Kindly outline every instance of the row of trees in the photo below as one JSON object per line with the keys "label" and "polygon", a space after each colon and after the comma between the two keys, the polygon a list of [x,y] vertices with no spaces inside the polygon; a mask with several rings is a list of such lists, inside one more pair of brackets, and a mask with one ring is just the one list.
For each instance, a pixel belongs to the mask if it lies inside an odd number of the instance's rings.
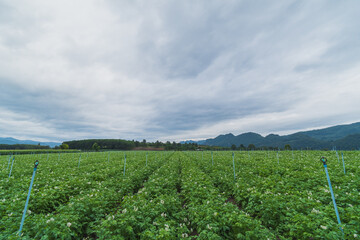
{"label": "row of trees", "polygon": [[[64,142],[59,148],[62,149],[77,149],[90,151],[111,150],[131,150],[135,149],[142,150],[168,150],[181,151],[204,150],[214,150],[212,151],[221,150],[239,150],[243,151],[250,150],[248,151],[257,150],[278,150],[281,148],[275,147],[266,147],[268,146],[257,147],[253,144],[249,144],[247,147],[241,144],[237,147],[234,143],[230,148],[226,147],[211,146],[199,145],[196,143],[180,143],[172,142],[168,141],[164,143],[160,141],[152,142],[147,142],[145,139],[141,141],[142,142],[133,140],[132,141],[117,139],[89,139],[85,140],[77,140]],[[291,146],[288,144],[281,149],[286,150],[292,150]]]}
{"label": "row of trees", "polygon": [[263,146],[257,147],[253,144],[249,144],[247,147],[241,144],[237,147],[234,143],[230,148],[226,147],[211,146],[203,145],[199,145],[196,143],[177,143],[174,141],[172,142],[168,141],[164,143],[160,141],[152,142],[148,142],[144,139],[142,142],[133,140],[132,141],[117,139],[89,139],[87,140],[80,140],[68,141],[63,143],[57,148],[64,149],[76,149],[92,151],[109,150],[131,150],[135,149],[144,150],[148,149],[151,150],[168,150],[181,151],[204,150],[210,150],[214,151],[219,150],[239,150],[243,151],[262,150],[292,150],[291,146],[287,143],[283,148]]}
{"label": "row of trees", "polygon": [[50,147],[48,146],[44,146],[37,144],[39,145],[22,144],[15,144],[11,145],[5,144],[0,144],[0,149],[3,150],[19,150],[36,149],[50,149]]}
{"label": "row of trees", "polygon": [[62,144],[62,146],[66,145],[71,149],[92,150],[98,150],[102,149],[107,150],[130,150],[134,148],[136,144],[132,141],[123,140],[119,139],[88,139],[86,140],[81,140],[67,141]]}
{"label": "row of trees", "polygon": [[140,147],[151,148],[162,148],[165,150],[194,150],[198,149],[198,144],[194,143],[186,143],[184,144],[173,142],[168,141],[164,143],[160,141],[152,142],[148,142],[144,139],[143,141],[139,142],[140,141],[135,141],[133,140],[135,147],[136,148]]}
{"label": "row of trees", "polygon": [[117,139],[89,139],[87,140],[81,140],[67,141],[63,143],[59,148],[64,149],[76,149],[92,151],[109,150],[127,150],[140,149],[147,150],[145,149],[154,150],[171,150],[180,151],[203,150],[228,150],[229,148],[224,147],[204,146],[200,146],[196,143],[184,143],[184,144],[173,142],[168,141],[164,143],[160,141],[152,142],[148,142],[144,139],[143,141],[132,141]]}

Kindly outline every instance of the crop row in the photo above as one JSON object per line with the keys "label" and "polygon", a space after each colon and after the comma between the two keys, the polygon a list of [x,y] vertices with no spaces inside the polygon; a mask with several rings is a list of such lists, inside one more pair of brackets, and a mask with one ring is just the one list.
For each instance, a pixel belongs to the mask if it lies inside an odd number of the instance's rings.
{"label": "crop row", "polygon": [[167,162],[163,162],[163,165],[153,173],[138,192],[134,194],[130,194],[125,196],[118,210],[110,214],[101,223],[97,229],[97,236],[101,239],[135,239],[139,238],[144,239],[174,239],[178,238],[187,231],[185,222],[181,224],[186,216],[183,215],[180,198],[177,190],[179,186],[179,163],[173,155]]}
{"label": "crop row", "polygon": [[[53,239],[74,239],[93,234],[93,225],[119,204],[124,196],[138,189],[150,174],[160,165],[161,159],[154,160],[154,156],[149,157],[149,165],[145,167],[145,156],[128,158],[126,176],[123,175],[123,166],[124,162],[122,153],[116,154],[114,156],[107,161],[99,160],[99,156],[82,160],[82,164],[78,168],[78,159],[74,162],[72,158],[64,158],[60,164],[57,160],[40,165],[37,173],[29,207],[28,214],[23,232],[25,237],[40,239],[44,236]],[[0,210],[2,214],[2,236],[10,237],[15,235],[18,229],[22,212],[24,205],[31,172],[18,169],[18,173],[8,180],[2,179],[1,188],[5,189],[1,195]]]}
{"label": "crop row", "polygon": [[[357,239],[360,227],[360,169],[358,152],[344,152],[344,158],[346,169],[344,173],[341,155],[334,152],[306,151],[256,151],[252,152],[235,152],[234,162],[231,152],[163,152],[159,153],[131,152],[73,153],[16,155],[10,179],[9,156],[0,156],[0,239],[16,239],[32,173],[34,160],[39,159],[40,163],[35,179],[23,232],[23,239],[202,239]],[[324,154],[328,159],[328,167],[342,223],[343,235],[337,222],[329,188],[323,166],[319,159]]]}
{"label": "crop row", "polygon": [[[342,234],[338,226],[324,169],[319,160],[320,153],[315,151],[313,155],[306,153],[301,160],[295,158],[300,154],[295,154],[294,159],[291,153],[280,157],[275,153],[266,156],[262,153],[252,153],[251,156],[239,152],[235,154],[236,178],[234,182],[233,167],[231,154],[218,156],[213,166],[209,155],[196,163],[213,179],[215,185],[220,189],[242,209],[253,217],[260,220],[269,229],[274,230],[278,238],[289,239],[305,239],[311,237],[319,239],[342,239]],[[342,165],[339,165],[336,157],[332,156],[329,161],[329,170],[332,180],[345,235],[350,239],[358,234],[360,223],[358,202],[360,201],[359,194],[359,172],[358,155],[350,156],[346,160],[349,165],[347,175],[343,173]]]}
{"label": "crop row", "polygon": [[182,161],[183,173],[184,177],[182,186],[185,199],[185,207],[188,213],[190,221],[200,239],[269,239],[267,238],[273,239],[274,235],[268,230],[262,226],[260,222],[251,218],[248,214],[241,210],[236,206],[228,202],[225,194],[214,186],[212,179],[199,168],[196,163],[191,158],[187,157]]}

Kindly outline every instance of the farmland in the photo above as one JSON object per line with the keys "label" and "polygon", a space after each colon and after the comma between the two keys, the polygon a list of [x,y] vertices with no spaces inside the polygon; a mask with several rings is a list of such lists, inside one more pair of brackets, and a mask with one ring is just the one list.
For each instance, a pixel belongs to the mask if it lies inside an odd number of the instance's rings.
{"label": "farmland", "polygon": [[[344,158],[346,169],[344,173],[341,155],[339,160],[334,151],[241,151],[234,152],[234,162],[231,152],[152,152],[128,151],[126,152],[108,152],[31,154],[17,155],[14,162],[6,155],[0,155],[0,239],[20,239],[17,235],[33,171],[34,161],[38,159],[40,163],[37,170],[21,239],[343,239],[357,239],[360,232],[360,153],[356,151],[344,151]],[[323,165],[319,160],[322,155],[328,158],[328,168],[342,224],[343,234],[338,225]],[[10,179],[9,173],[13,164]]]}

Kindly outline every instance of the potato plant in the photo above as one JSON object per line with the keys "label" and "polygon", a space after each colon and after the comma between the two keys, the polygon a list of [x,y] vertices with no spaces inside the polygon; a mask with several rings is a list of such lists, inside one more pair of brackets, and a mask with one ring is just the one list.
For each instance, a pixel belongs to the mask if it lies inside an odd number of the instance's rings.
{"label": "potato plant", "polygon": [[[335,151],[250,151],[235,152],[234,164],[231,152],[152,152],[129,151],[125,152],[80,152],[32,154],[16,155],[10,179],[9,155],[0,155],[0,239],[211,239],[358,239],[360,224],[360,154],[356,151],[344,151],[346,175],[343,168],[342,159],[338,159]],[[21,237],[17,236],[32,174],[34,160],[40,161],[31,195],[24,226]],[[323,165],[319,160],[322,155],[328,158],[328,168],[342,224],[338,225]],[[124,157],[126,153],[126,171],[124,176]]]}

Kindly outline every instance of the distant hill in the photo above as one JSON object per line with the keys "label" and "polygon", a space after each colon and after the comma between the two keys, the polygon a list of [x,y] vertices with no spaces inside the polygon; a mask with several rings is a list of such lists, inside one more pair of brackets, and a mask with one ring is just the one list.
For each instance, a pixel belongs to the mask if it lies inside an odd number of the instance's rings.
{"label": "distant hill", "polygon": [[322,129],[298,132],[293,134],[282,136],[274,134],[270,134],[264,137],[259,134],[251,132],[241,134],[236,136],[230,133],[224,135],[220,135],[214,138],[200,141],[196,143],[203,145],[229,147],[234,144],[238,147],[241,145],[248,146],[249,144],[253,144],[257,147],[265,146],[283,148],[287,144],[296,149],[304,149],[308,148],[313,149],[331,149],[334,147],[345,150],[358,149],[360,148],[360,122],[346,125],[340,125]]}
{"label": "distant hill", "polygon": [[60,144],[62,143],[54,142],[43,142],[28,140],[19,140],[11,137],[3,138],[0,137],[0,144],[4,144],[11,145],[20,144],[37,145],[40,143],[41,146],[48,146],[52,148],[53,148],[56,146],[62,145]]}
{"label": "distant hill", "polygon": [[188,140],[184,141],[180,141],[181,144],[189,144],[196,143],[201,145],[205,143],[206,140],[195,141],[191,140]]}
{"label": "distant hill", "polygon": [[333,141],[341,139],[349,135],[360,134],[360,122],[356,122],[358,123],[354,123],[345,125],[339,125],[322,129],[300,132],[310,137],[321,140],[329,141]]}

